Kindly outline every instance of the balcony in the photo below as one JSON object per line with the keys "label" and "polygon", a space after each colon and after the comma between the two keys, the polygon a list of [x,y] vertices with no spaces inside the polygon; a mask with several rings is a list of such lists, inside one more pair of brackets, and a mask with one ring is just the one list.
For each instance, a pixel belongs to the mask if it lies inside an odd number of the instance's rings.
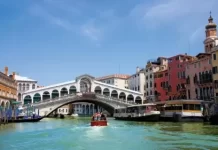
{"label": "balcony", "polygon": [[203,80],[197,81],[196,84],[200,85],[213,84],[213,80],[211,79],[205,79]]}

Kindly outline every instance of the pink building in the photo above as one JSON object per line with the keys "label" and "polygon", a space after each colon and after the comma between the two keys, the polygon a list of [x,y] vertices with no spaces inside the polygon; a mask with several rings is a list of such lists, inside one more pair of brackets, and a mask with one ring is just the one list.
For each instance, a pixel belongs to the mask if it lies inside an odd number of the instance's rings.
{"label": "pink building", "polygon": [[216,46],[217,44],[216,28],[216,24],[214,23],[213,22],[213,18],[210,16],[208,20],[208,24],[205,27],[205,32],[206,36],[204,42],[204,52],[206,53],[200,53],[196,56],[197,58],[186,66],[186,89],[187,98],[190,99],[210,100],[214,95],[213,77],[212,70],[211,56],[212,48]]}
{"label": "pink building", "polygon": [[187,65],[186,70],[186,89],[187,99],[192,99],[209,100],[212,96],[213,98],[213,88],[212,71],[211,58],[211,54],[207,53],[200,53],[196,56],[196,60],[195,60]]}

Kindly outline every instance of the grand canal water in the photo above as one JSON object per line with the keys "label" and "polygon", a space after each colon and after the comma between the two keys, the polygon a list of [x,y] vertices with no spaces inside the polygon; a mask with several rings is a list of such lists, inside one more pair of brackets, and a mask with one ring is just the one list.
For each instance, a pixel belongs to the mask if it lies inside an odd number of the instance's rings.
{"label": "grand canal water", "polygon": [[129,122],[117,121],[113,119],[109,119],[109,126],[105,127],[90,127],[89,124],[90,118],[85,118],[75,119],[69,118],[64,120],[58,119],[44,119],[37,123],[26,123],[2,125],[0,127],[0,150],[135,150],[200,150],[218,150],[218,126],[213,126],[200,123],[147,123]]}

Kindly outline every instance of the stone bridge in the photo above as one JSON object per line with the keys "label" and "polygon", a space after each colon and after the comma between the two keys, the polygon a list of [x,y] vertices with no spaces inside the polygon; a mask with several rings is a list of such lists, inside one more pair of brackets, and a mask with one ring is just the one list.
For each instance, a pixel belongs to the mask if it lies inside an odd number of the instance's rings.
{"label": "stone bridge", "polygon": [[[42,102],[38,102],[31,105],[38,109],[35,110],[39,110],[40,113],[38,114],[41,116],[47,116],[51,114],[51,113],[55,111],[59,108],[65,105],[72,103],[82,102],[86,102],[96,104],[100,106],[106,110],[111,114],[113,114],[115,108],[131,106],[132,105],[136,103],[133,103],[107,96],[93,93],[85,93],[81,94],[72,94],[57,98],[53,99],[48,100],[50,101]],[[24,104],[24,109],[25,111],[27,107]]]}

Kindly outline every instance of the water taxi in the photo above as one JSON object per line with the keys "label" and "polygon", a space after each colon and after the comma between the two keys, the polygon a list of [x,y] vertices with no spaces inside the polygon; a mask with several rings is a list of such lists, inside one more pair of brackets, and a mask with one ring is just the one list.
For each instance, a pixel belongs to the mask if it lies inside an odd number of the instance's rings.
{"label": "water taxi", "polygon": [[163,103],[162,104],[162,106],[160,108],[160,119],[164,121],[183,122],[203,122],[204,120],[203,111],[203,107],[201,104],[202,101],[198,100],[172,100],[170,101],[160,102],[159,104]]}
{"label": "water taxi", "polygon": [[130,106],[128,107],[115,109],[114,118],[118,120],[135,121],[158,121],[160,116],[160,111],[157,110],[156,105],[157,104],[152,103],[148,103],[146,104]]}
{"label": "water taxi", "polygon": [[101,113],[102,114],[99,113],[97,113],[93,115],[91,121],[90,125],[93,126],[107,126],[107,119],[105,115]]}

